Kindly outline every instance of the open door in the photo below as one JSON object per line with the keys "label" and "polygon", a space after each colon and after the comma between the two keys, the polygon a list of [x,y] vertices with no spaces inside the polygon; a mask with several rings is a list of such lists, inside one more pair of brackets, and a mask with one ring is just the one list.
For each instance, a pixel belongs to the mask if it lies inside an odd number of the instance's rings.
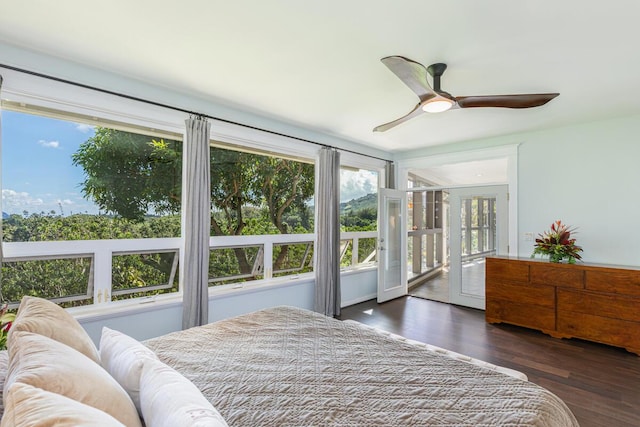
{"label": "open door", "polygon": [[450,217],[450,244],[449,303],[485,310],[485,257],[493,255],[507,255],[509,241],[508,230],[508,185],[502,185],[449,189]]}
{"label": "open door", "polygon": [[378,286],[377,299],[379,303],[403,296],[408,294],[406,265],[407,253],[407,232],[406,227],[407,195],[405,191],[381,188],[378,194],[379,213],[377,259],[378,257]]}

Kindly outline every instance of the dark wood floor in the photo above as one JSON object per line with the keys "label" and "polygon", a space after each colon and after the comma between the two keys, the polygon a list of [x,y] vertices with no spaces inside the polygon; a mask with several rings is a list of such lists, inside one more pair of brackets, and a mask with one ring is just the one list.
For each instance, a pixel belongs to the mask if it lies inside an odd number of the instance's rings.
{"label": "dark wood floor", "polygon": [[575,339],[567,340],[556,339],[535,331],[508,325],[493,325],[485,323],[483,311],[408,296],[382,304],[371,301],[348,307],[342,310],[342,319],[352,319],[415,340],[432,344],[496,364],[524,372],[531,381],[548,389],[564,400],[573,412],[582,427],[640,427],[640,357],[621,349]]}

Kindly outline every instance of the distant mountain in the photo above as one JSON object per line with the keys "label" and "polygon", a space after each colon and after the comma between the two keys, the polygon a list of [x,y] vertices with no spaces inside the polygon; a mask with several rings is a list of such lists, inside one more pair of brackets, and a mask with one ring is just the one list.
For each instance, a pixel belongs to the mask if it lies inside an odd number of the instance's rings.
{"label": "distant mountain", "polygon": [[11,216],[9,214],[3,211],[2,212],[2,219],[7,219]]}
{"label": "distant mountain", "polygon": [[377,211],[377,194],[368,194],[364,196],[347,202],[340,203],[340,213],[342,214],[348,211],[356,212],[363,209],[368,208],[372,208]]}

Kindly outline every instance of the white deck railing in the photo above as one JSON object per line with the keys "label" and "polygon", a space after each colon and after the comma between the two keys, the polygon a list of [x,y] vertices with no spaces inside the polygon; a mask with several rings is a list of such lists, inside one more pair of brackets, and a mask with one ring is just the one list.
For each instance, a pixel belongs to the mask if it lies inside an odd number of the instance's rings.
{"label": "white deck railing", "polygon": [[[3,244],[3,261],[7,263],[29,261],[43,261],[55,259],[67,259],[88,258],[92,261],[85,295],[81,297],[72,295],[54,299],[59,302],[90,298],[94,304],[110,303],[113,294],[119,294],[149,291],[156,289],[171,288],[177,265],[177,255],[167,284],[152,284],[146,287],[129,290],[112,290],[112,273],[114,256],[141,254],[151,254],[173,252],[179,256],[182,243],[182,238],[149,238],[140,239],[88,240],[33,242],[12,242]],[[307,244],[312,246],[315,238],[314,234],[309,234],[285,234],[238,236],[214,236],[210,238],[210,246],[211,250],[252,246],[259,247],[262,253],[260,258],[263,280],[273,279],[273,246],[288,244]],[[351,267],[360,264],[358,257],[359,239],[377,238],[377,231],[371,232],[341,232],[341,240],[352,247]],[[288,268],[285,272],[294,272],[304,267],[302,264],[299,268]],[[362,262],[369,262],[375,255],[374,251]],[[227,281],[239,279],[241,275],[226,277]]]}

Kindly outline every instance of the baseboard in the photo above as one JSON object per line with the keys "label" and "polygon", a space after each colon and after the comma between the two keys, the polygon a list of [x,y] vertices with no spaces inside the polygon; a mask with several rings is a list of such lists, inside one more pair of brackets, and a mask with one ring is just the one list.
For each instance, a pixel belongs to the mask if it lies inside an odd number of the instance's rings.
{"label": "baseboard", "polygon": [[341,308],[347,307],[353,305],[373,299],[377,299],[377,293],[373,293],[371,294],[366,295],[347,301],[343,301],[341,304]]}

